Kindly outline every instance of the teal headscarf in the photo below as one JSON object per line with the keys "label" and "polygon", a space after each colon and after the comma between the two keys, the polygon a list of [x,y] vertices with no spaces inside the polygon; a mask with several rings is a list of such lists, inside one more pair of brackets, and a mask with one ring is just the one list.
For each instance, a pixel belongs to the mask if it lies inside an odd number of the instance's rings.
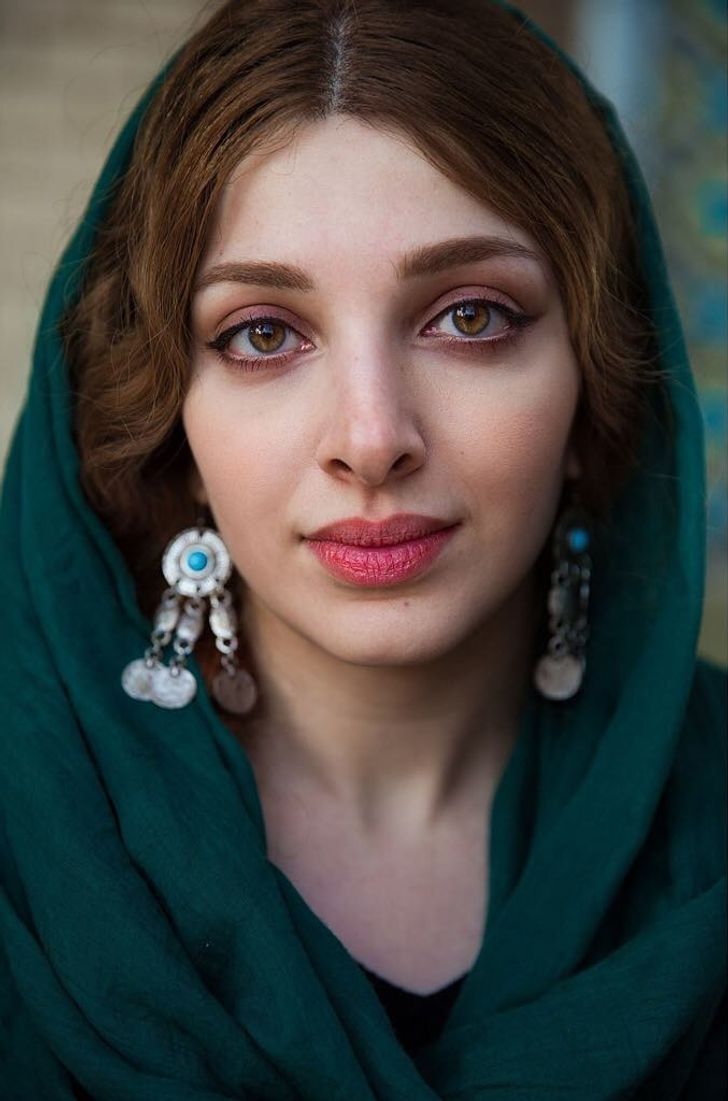
{"label": "teal headscarf", "polygon": [[613,110],[577,72],[619,152],[629,186],[675,424],[674,446],[654,422],[644,441],[643,461],[595,549],[588,674],[582,692],[566,707],[529,697],[519,740],[497,789],[492,816],[488,921],[481,949],[440,1036],[412,1058],[400,1045],[371,984],[346,949],[266,856],[264,824],[255,779],[245,752],[213,708],[193,658],[200,691],[192,705],[172,713],[129,699],[121,689],[120,669],[146,647],[151,625],[138,609],[131,575],[116,544],[81,492],[71,425],[71,394],[57,320],[74,295],[109,195],[128,163],[137,127],[158,85],[153,85],[121,132],[49,289],[38,330],[28,391],[9,452],[0,515],[2,650],[0,669],[0,1101],[218,1101],[243,1098],[258,1101],[577,1101],[718,1099],[724,1092],[725,936],[725,674],[695,657],[703,591],[704,529],[703,441],[698,403],[647,191]]}

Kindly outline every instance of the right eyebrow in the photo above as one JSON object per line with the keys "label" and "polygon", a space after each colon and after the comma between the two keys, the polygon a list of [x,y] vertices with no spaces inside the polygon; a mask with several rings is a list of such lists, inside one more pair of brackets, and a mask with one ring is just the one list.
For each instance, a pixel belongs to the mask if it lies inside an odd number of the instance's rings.
{"label": "right eyebrow", "polygon": [[241,261],[223,263],[215,266],[204,272],[195,285],[195,292],[221,282],[246,283],[272,287],[278,289],[288,289],[306,292],[315,291],[315,284],[303,269],[296,266],[269,261]]}
{"label": "right eyebrow", "polygon": [[[542,256],[516,241],[507,238],[481,235],[455,238],[415,248],[401,258],[396,268],[397,277],[403,280],[437,274],[450,268],[497,257],[513,257],[534,262],[542,268],[546,266]],[[309,293],[316,290],[316,285],[308,273],[298,266],[271,261],[234,261],[213,266],[201,275],[194,288],[196,292],[220,282],[246,283]]]}

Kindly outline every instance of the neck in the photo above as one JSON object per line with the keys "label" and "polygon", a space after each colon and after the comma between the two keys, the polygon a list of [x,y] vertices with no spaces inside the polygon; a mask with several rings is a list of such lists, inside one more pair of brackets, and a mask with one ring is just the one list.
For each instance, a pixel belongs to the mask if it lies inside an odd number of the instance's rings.
{"label": "neck", "polygon": [[245,607],[245,629],[261,697],[255,719],[244,721],[243,742],[259,778],[271,778],[291,790],[314,790],[317,798],[332,801],[365,836],[414,835],[449,818],[451,812],[493,791],[518,734],[520,713],[530,673],[534,636],[534,588],[531,578],[489,621],[450,652],[422,665],[368,666],[344,662],[297,633],[251,598]]}

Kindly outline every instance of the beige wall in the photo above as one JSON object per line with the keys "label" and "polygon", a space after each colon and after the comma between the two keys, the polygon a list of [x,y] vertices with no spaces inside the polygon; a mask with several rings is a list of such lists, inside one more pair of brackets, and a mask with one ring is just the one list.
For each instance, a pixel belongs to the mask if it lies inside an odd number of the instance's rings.
{"label": "beige wall", "polygon": [[[145,86],[169,54],[204,17],[205,10],[217,5],[191,0],[0,0],[0,328],[4,345],[0,379],[0,466],[4,460],[11,431],[25,392],[34,330],[47,282],[62,249],[82,211],[105,155],[118,129]],[[706,609],[701,649],[725,662],[725,572],[711,575],[711,599]],[[558,40],[568,44],[575,1],[530,0],[521,4]]]}
{"label": "beige wall", "polygon": [[0,463],[4,459],[12,427],[23,397],[37,316],[51,271],[82,210],[113,137],[144,87],[174,45],[181,41],[202,4],[193,0],[0,0],[0,327],[3,343],[3,365],[0,374]]}

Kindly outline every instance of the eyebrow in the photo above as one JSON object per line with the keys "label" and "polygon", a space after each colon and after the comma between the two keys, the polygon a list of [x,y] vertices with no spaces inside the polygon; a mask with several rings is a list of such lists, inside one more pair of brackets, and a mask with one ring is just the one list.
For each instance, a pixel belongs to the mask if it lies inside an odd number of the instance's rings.
{"label": "eyebrow", "polygon": [[[404,254],[394,269],[399,281],[433,275],[454,267],[498,257],[508,257],[529,260],[543,267],[545,262],[541,255],[511,239],[494,236],[473,236],[453,238],[433,244],[420,246]],[[237,261],[223,263],[212,267],[202,274],[194,288],[195,292],[221,282],[246,283],[307,293],[315,291],[316,285],[307,272],[298,266],[269,261]]]}

